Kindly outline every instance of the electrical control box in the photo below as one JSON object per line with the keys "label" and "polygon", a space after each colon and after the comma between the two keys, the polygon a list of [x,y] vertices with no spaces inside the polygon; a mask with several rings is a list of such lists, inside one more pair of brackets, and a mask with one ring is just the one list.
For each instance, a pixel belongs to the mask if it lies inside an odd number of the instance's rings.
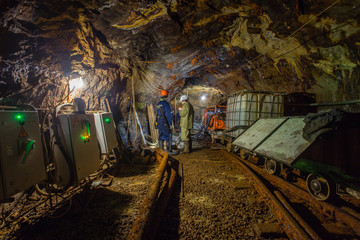
{"label": "electrical control box", "polygon": [[93,115],[87,114],[80,114],[73,113],[69,114],[59,114],[57,117],[57,127],[59,136],[67,158],[70,163],[69,165],[71,173],[74,178],[75,183],[79,183],[83,179],[87,177],[99,169],[100,165],[99,151]]}
{"label": "electrical control box", "polygon": [[95,113],[94,116],[96,128],[97,136],[101,150],[102,155],[103,154],[107,154],[111,153],[112,149],[117,148],[118,148],[118,142],[116,136],[116,128],[112,113],[108,112],[105,113]]}
{"label": "electrical control box", "polygon": [[0,112],[0,149],[1,153],[0,158],[0,201],[8,199],[15,194],[25,190],[34,185],[37,184],[46,179],[46,170],[41,141],[38,115],[37,111],[29,111],[5,110]]}

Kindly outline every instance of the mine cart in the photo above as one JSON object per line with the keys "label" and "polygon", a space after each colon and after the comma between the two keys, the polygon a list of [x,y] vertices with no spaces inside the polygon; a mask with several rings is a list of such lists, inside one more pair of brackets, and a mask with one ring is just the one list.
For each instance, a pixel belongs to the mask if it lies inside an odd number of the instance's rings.
{"label": "mine cart", "polygon": [[231,138],[235,138],[239,135],[259,118],[270,117],[295,116],[304,115],[317,112],[317,107],[312,105],[312,104],[316,102],[315,94],[301,92],[297,92],[289,94],[285,94],[282,92],[260,91],[247,91],[249,90],[239,92],[229,95],[227,102],[227,114],[225,135]]}
{"label": "mine cart", "polygon": [[329,111],[321,112],[317,114],[310,114],[305,117],[294,117],[262,118],[258,120],[249,128],[240,135],[233,143],[234,146],[242,148],[251,153],[264,158],[264,166],[267,172],[271,174],[278,174],[281,172],[283,165],[299,170],[307,175],[306,182],[309,193],[319,200],[327,200],[335,193],[348,193],[358,198],[360,197],[360,163],[359,159],[360,153],[360,119],[359,114],[347,113],[336,109]]}

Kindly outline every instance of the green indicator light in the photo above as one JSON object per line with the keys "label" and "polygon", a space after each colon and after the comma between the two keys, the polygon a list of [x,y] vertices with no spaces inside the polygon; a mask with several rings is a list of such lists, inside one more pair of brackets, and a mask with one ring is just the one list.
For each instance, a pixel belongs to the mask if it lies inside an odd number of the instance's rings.
{"label": "green indicator light", "polygon": [[105,118],[104,121],[108,124],[112,123],[111,122],[111,119],[109,118]]}
{"label": "green indicator light", "polygon": [[24,125],[25,124],[24,119],[24,115],[20,114],[16,114],[15,116],[15,120],[19,122],[20,125]]}
{"label": "green indicator light", "polygon": [[90,139],[90,124],[88,120],[84,120],[83,125],[84,123],[83,133],[81,137],[81,139],[85,142],[89,141]]}
{"label": "green indicator light", "polygon": [[19,114],[17,114],[16,116],[15,114],[15,119],[18,120],[23,120],[23,115]]}
{"label": "green indicator light", "polygon": [[89,141],[90,137],[91,136],[84,135],[86,136],[81,136],[81,139],[85,142]]}

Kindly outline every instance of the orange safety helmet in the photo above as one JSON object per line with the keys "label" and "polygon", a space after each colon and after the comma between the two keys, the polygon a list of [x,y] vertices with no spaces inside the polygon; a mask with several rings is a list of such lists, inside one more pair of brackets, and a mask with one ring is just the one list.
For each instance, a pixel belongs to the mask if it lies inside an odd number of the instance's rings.
{"label": "orange safety helmet", "polygon": [[168,91],[166,90],[162,90],[160,94],[161,97],[167,96],[168,95]]}

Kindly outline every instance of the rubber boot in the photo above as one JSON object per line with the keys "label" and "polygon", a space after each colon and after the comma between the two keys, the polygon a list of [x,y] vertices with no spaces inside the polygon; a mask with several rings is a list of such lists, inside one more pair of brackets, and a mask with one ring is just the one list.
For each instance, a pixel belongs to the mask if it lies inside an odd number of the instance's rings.
{"label": "rubber boot", "polygon": [[173,151],[172,146],[172,138],[170,138],[170,142],[167,142],[167,149],[170,156],[175,155],[176,155],[180,152]]}
{"label": "rubber boot", "polygon": [[172,152],[172,147],[170,142],[166,142],[167,150],[168,152]]}
{"label": "rubber boot", "polygon": [[183,153],[190,153],[190,149],[188,148],[190,148],[189,143],[189,141],[184,141],[184,148]]}
{"label": "rubber boot", "polygon": [[164,149],[164,141],[163,140],[159,140],[159,146],[163,151]]}
{"label": "rubber boot", "polygon": [[193,152],[192,151],[192,140],[190,137],[189,144],[189,153]]}

